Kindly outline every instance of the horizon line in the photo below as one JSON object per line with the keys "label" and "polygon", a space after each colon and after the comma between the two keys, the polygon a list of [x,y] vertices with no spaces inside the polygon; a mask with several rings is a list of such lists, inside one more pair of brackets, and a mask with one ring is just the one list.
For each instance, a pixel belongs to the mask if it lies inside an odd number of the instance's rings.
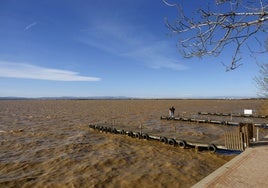
{"label": "horizon line", "polygon": [[203,97],[156,97],[137,97],[117,96],[96,96],[80,97],[70,96],[50,97],[26,97],[20,96],[22,97],[8,96],[2,96],[1,98],[0,96],[0,100],[36,100],[40,99],[45,100],[51,100],[55,99],[55,100],[59,99],[66,100],[125,100],[123,99],[128,100],[188,100],[203,100],[218,99],[227,100],[250,99],[266,99],[268,98],[255,96],[256,97],[250,96],[252,97],[246,96],[223,96]]}

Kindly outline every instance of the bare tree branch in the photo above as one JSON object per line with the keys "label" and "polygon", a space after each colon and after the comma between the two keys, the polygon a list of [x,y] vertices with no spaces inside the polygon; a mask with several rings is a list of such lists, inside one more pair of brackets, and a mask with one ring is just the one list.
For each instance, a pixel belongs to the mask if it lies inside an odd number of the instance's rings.
{"label": "bare tree branch", "polygon": [[260,96],[264,97],[268,97],[268,64],[263,64],[261,67],[260,71],[260,75],[259,77],[255,77],[255,80],[259,88],[260,92]]}
{"label": "bare tree branch", "polygon": [[[225,11],[219,12],[213,11],[210,6],[205,10],[199,8],[197,17],[190,18],[184,13],[181,5],[174,3],[170,3],[169,0],[162,0],[167,6],[176,8],[178,13],[177,15],[176,22],[171,24],[166,17],[165,21],[166,25],[174,35],[179,35],[182,39],[178,40],[177,47],[182,55],[187,58],[196,57],[200,57],[208,55],[219,56],[227,46],[232,46],[234,50],[228,70],[232,70],[240,66],[241,54],[242,47],[247,46],[246,41],[260,32],[267,32],[268,15],[268,0],[253,0],[249,1],[237,0],[216,0],[213,8],[223,6],[225,6]],[[226,5],[229,4],[230,8],[226,12]],[[262,40],[257,39],[258,42]]]}

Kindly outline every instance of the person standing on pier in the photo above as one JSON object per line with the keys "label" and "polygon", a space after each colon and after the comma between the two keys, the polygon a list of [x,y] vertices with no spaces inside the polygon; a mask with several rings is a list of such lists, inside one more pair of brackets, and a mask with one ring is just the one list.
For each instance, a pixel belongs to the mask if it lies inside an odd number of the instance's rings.
{"label": "person standing on pier", "polygon": [[170,118],[174,118],[174,115],[175,109],[173,105],[170,109],[169,107],[169,116]]}

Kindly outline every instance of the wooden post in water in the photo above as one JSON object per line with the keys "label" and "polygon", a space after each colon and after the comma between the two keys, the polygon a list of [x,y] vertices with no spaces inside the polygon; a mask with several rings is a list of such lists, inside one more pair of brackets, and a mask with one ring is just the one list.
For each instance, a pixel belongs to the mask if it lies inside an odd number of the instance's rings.
{"label": "wooden post in water", "polygon": [[115,120],[113,118],[112,124],[112,128],[114,128],[115,124]]}
{"label": "wooden post in water", "polygon": [[245,150],[243,142],[243,133],[242,132],[238,132],[240,133],[240,143],[239,141],[240,145],[239,145],[242,150]]}
{"label": "wooden post in water", "polygon": [[140,135],[142,135],[142,123],[140,121]]}
{"label": "wooden post in water", "polygon": [[248,138],[249,140],[253,138],[254,136],[254,131],[255,133],[253,124],[247,124],[248,134]]}
{"label": "wooden post in water", "polygon": [[174,129],[175,134],[176,132],[176,126],[174,122],[172,122],[172,126]]}
{"label": "wooden post in water", "polygon": [[256,135],[256,140],[258,143],[259,139],[259,127],[255,128],[257,129],[256,132],[257,132]]}

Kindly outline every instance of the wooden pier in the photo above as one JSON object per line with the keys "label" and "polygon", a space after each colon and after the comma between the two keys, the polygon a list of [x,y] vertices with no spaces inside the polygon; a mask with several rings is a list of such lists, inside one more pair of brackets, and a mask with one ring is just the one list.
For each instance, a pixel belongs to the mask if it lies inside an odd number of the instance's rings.
{"label": "wooden pier", "polygon": [[[184,140],[180,140],[173,138],[168,138],[164,136],[150,135],[141,131],[134,132],[134,131],[116,129],[113,124],[113,127],[111,127],[107,124],[103,123],[105,124],[89,124],[89,128],[96,130],[103,133],[108,133],[124,135],[132,138],[148,140],[152,140],[157,141],[164,144],[167,144],[172,146],[181,148],[186,149],[194,149],[197,151],[208,151],[213,153],[219,150],[230,150],[224,146],[215,144],[208,144],[192,142]],[[230,152],[233,150],[231,148]]]}
{"label": "wooden pier", "polygon": [[160,116],[162,117],[159,117],[163,120],[180,121],[202,123],[208,123],[227,126],[237,126],[236,130],[232,131],[225,131],[224,135],[225,139],[225,144],[224,146],[213,144],[195,143],[183,140],[177,140],[174,138],[168,138],[164,136],[150,135],[146,133],[142,132],[142,127],[140,127],[140,131],[136,132],[125,130],[116,129],[114,123],[111,128],[108,123],[100,124],[89,124],[90,128],[97,130],[101,132],[119,134],[128,136],[134,138],[150,140],[156,140],[165,144],[181,147],[179,148],[194,148],[199,151],[202,150],[207,150],[212,152],[216,152],[218,150],[242,151],[249,147],[252,142],[258,141],[258,130],[261,126],[261,128],[268,128],[267,124],[260,124],[246,123],[227,121],[223,121],[202,119],[179,117]]}
{"label": "wooden pier", "polygon": [[226,131],[224,135],[225,137],[225,148],[227,148],[231,150],[236,150],[243,151],[248,147],[249,147],[251,141],[258,141],[259,138],[258,131],[259,128],[268,128],[268,125],[265,123],[260,124],[236,122],[228,121],[224,121],[201,119],[190,118],[180,117],[173,117],[173,118],[166,116],[162,116],[159,118],[163,120],[174,121],[181,121],[188,122],[205,123],[219,125],[230,126],[234,126],[238,127],[238,129],[234,131]]}
{"label": "wooden pier", "polygon": [[267,182],[268,174],[268,164],[267,160],[268,152],[268,141],[266,140],[253,147],[247,149],[241,154],[237,156],[233,159],[209,175],[193,186],[193,188],[207,188],[222,187],[226,188],[241,187],[256,187],[261,188],[268,187],[268,180]]}
{"label": "wooden pier", "polygon": [[[198,119],[194,118],[178,117],[174,117],[172,118],[168,116],[161,116],[160,118],[161,120],[176,121],[194,122],[199,123],[217,124],[218,125],[235,126],[239,126],[241,123],[242,122],[225,121],[214,120],[208,119]],[[268,128],[268,124],[264,123],[255,123],[253,124],[255,127]]]}
{"label": "wooden pier", "polygon": [[220,116],[228,116],[237,117],[252,118],[268,118],[267,114],[266,116],[264,115],[249,115],[241,114],[225,113],[219,113],[203,112],[198,112],[198,115],[205,115]]}

